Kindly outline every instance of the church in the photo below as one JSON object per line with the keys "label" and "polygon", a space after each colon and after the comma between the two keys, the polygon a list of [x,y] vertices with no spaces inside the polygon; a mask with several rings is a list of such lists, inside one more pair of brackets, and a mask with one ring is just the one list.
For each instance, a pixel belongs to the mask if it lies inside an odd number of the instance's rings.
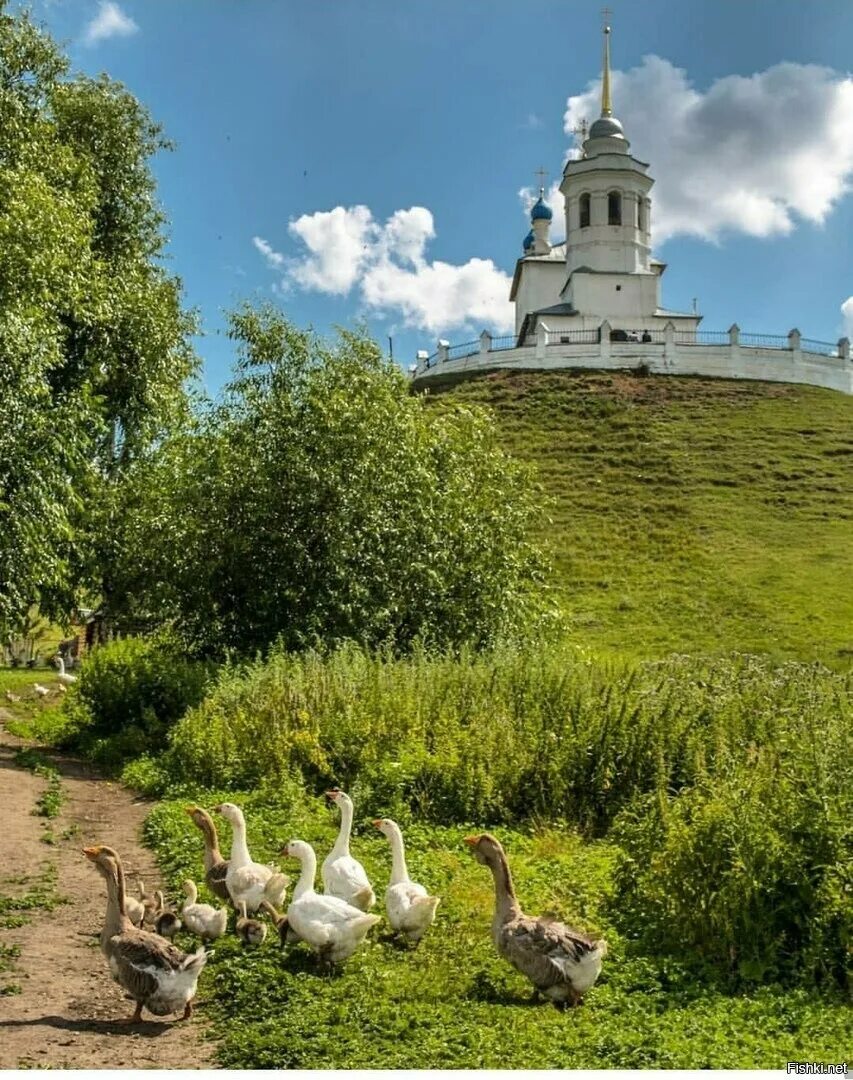
{"label": "church", "polygon": [[487,370],[576,368],[641,369],[649,372],[806,383],[853,394],[853,377],[849,341],[827,342],[803,338],[796,327],[784,334],[744,333],[735,324],[725,330],[700,330],[701,314],[669,310],[662,305],[661,286],[666,264],[652,257],[652,180],[648,165],[630,154],[630,142],[612,107],[610,59],[611,28],[604,26],[601,114],[584,133],[580,156],[566,161],[561,184],[566,241],[552,245],[549,237],[554,211],[544,200],[544,187],[530,211],[530,227],[515,269],[509,298],[515,304],[515,334],[497,338],[484,329],[478,341],[456,346],[442,340],[432,355],[422,351],[411,371],[415,386]]}

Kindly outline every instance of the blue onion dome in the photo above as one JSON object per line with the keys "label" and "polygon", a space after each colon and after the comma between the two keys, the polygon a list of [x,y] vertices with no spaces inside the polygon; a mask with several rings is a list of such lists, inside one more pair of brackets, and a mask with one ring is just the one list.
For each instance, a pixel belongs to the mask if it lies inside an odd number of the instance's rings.
{"label": "blue onion dome", "polygon": [[531,222],[538,220],[545,220],[550,221],[553,217],[553,213],[551,209],[543,200],[541,192],[539,198],[533,206],[531,210]]}
{"label": "blue onion dome", "polygon": [[523,250],[526,252],[533,250],[535,243],[535,239],[533,231],[531,230],[524,239],[523,244]]}

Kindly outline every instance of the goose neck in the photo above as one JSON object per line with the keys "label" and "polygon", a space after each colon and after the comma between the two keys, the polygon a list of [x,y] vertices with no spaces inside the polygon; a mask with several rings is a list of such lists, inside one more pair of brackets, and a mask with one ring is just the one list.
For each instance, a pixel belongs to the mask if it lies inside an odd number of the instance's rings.
{"label": "goose neck", "polygon": [[122,868],[117,865],[108,872],[106,879],[107,889],[107,907],[103,930],[103,936],[108,938],[125,931],[128,920],[126,914],[126,898],[124,874]]}
{"label": "goose neck", "polygon": [[304,850],[300,851],[299,858],[301,865],[301,873],[292,896],[294,902],[308,893],[313,891],[316,874],[316,857],[313,849],[307,844]]}
{"label": "goose neck", "polygon": [[346,856],[350,854],[350,850],[349,843],[351,834],[353,818],[353,806],[350,801],[341,799],[338,804],[340,809],[341,817],[340,829],[333,848],[332,853],[335,857]]}
{"label": "goose neck", "polygon": [[501,853],[489,864],[494,879],[496,900],[495,915],[502,922],[520,914],[520,907],[515,892],[511,874],[505,854]]}
{"label": "goose neck", "polygon": [[204,842],[204,867],[206,872],[222,860],[222,857],[219,849],[217,832],[214,822],[206,815],[201,818],[202,824],[201,829]]}
{"label": "goose neck", "polygon": [[252,861],[249,852],[247,844],[245,819],[240,815],[232,824],[232,844],[230,858],[231,867],[237,868],[246,865]]}
{"label": "goose neck", "polygon": [[392,867],[390,883],[392,885],[410,881],[405,855],[404,843],[401,831],[397,828],[391,828],[388,837],[390,843],[392,856]]}

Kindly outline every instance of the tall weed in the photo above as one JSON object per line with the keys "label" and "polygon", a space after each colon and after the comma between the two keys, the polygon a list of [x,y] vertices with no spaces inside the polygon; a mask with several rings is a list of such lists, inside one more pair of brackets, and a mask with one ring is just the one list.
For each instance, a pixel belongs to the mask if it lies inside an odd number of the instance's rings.
{"label": "tall weed", "polygon": [[846,982],[853,929],[853,751],[849,727],[840,715],[817,732],[806,716],[793,717],[774,745],[753,749],[742,762],[675,795],[658,794],[637,799],[618,819],[610,835],[625,852],[617,868],[614,915],[625,930],[655,952],[686,954],[708,962],[739,984],[775,981]]}
{"label": "tall weed", "polygon": [[849,716],[850,679],[815,665],[790,664],[780,668],[750,656],[708,661],[677,657],[660,663],[626,666],[592,660],[569,646],[552,644],[538,648],[509,648],[452,658],[422,651],[400,660],[350,647],[328,654],[275,652],[267,661],[224,669],[212,691],[174,727],[164,765],[174,779],[209,786],[253,787],[299,771],[310,788],[334,782],[368,792],[377,811],[414,814],[441,823],[475,820],[508,823],[532,818],[559,819],[601,834],[638,793],[671,793],[729,769],[760,747],[776,745],[802,716],[819,732],[842,710]]}

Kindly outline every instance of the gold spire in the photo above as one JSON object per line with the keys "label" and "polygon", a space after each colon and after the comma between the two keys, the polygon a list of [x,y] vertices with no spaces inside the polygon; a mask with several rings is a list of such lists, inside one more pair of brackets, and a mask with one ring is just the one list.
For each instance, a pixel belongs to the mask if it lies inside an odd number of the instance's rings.
{"label": "gold spire", "polygon": [[601,113],[602,117],[612,117],[612,110],[610,80],[610,38],[611,30],[608,19],[611,13],[609,8],[603,8],[604,24],[603,30],[604,36],[604,52],[602,86],[602,106]]}

